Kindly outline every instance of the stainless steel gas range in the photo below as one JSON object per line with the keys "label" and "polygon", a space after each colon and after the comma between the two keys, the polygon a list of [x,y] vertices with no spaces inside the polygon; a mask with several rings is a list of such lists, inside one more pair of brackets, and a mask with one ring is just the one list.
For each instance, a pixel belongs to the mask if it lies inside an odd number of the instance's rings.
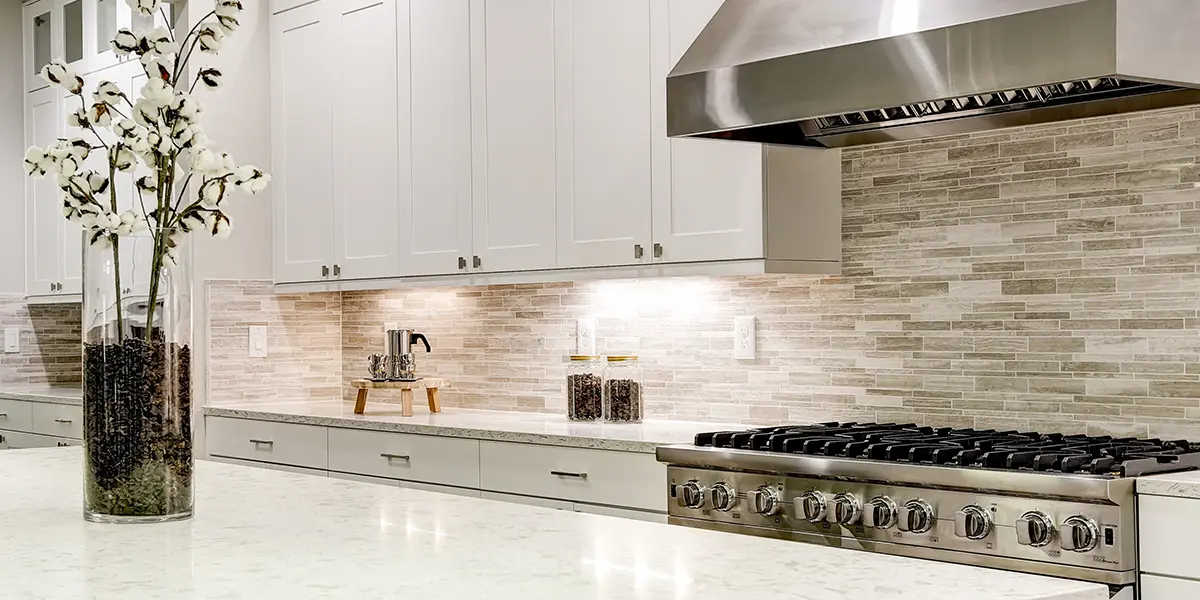
{"label": "stainless steel gas range", "polygon": [[1185,442],[865,423],[824,423],[699,434],[694,445],[663,446],[657,450],[658,461],[667,463],[670,495],[669,521],[675,524],[1105,583],[1124,598],[1137,579],[1134,478],[1139,475],[1200,468],[1200,447]]}

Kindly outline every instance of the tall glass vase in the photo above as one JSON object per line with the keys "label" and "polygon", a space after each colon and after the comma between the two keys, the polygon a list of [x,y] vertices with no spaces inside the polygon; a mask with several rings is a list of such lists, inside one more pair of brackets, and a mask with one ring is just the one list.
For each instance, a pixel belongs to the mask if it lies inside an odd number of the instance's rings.
{"label": "tall glass vase", "polygon": [[85,470],[85,519],[96,522],[122,523],[162,522],[189,518],[193,511],[193,445],[191,431],[192,387],[191,267],[189,252],[173,250],[178,264],[169,267],[164,241],[157,244],[151,232],[118,238],[116,243],[103,246],[85,244],[83,311],[83,388]]}

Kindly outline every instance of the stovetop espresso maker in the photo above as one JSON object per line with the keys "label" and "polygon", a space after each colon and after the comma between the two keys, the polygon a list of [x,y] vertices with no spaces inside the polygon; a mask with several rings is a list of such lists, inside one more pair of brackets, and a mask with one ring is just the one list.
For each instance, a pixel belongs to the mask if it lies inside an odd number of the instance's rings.
{"label": "stovetop espresso maker", "polygon": [[413,347],[418,341],[424,344],[426,352],[431,352],[431,347],[426,336],[411,329],[399,328],[387,330],[385,340],[385,354],[387,358],[387,367],[388,379],[392,381],[417,381],[415,356],[412,351]]}

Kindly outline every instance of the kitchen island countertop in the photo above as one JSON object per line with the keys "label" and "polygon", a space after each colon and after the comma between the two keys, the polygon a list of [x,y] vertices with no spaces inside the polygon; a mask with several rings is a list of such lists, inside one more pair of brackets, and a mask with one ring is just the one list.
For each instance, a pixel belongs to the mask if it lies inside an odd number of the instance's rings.
{"label": "kitchen island countertop", "polygon": [[84,522],[81,515],[81,452],[73,448],[0,452],[0,579],[5,597],[51,600],[185,598],[189,599],[486,598],[493,600],[690,598],[694,597],[826,600],[1107,600],[1106,586],[748,536],[707,531],[200,461],[197,465],[197,515],[190,521],[158,525],[103,525]]}

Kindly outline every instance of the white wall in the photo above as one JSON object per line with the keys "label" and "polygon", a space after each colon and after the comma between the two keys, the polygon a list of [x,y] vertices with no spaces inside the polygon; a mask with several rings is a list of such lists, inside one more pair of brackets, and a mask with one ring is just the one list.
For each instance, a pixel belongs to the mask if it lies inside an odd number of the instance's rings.
{"label": "white wall", "polygon": [[0,294],[25,294],[24,204],[24,189],[25,179],[22,163],[24,152],[24,92],[21,1],[17,0],[0,0],[0,83],[0,135],[0,214],[4,215],[0,220]]}

